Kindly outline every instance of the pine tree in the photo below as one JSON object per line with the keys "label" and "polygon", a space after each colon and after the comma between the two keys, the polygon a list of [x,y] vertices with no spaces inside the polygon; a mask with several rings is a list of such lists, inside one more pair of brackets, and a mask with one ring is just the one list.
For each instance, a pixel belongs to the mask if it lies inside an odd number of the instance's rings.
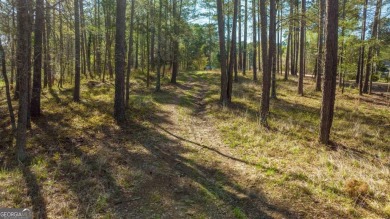
{"label": "pine tree", "polygon": [[326,44],[325,65],[323,93],[322,101],[321,114],[321,119],[319,141],[324,144],[329,144],[330,131],[332,126],[334,110],[335,100],[337,70],[338,40],[338,0],[327,0],[327,6],[326,4],[327,11],[326,16],[327,20],[326,29]]}

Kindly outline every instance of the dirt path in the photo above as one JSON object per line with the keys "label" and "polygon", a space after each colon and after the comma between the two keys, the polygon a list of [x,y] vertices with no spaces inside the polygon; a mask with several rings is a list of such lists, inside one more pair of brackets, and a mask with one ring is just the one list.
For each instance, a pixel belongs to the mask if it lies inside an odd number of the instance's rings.
{"label": "dirt path", "polygon": [[[173,165],[178,166],[179,171],[182,171],[183,175],[189,176],[189,181],[193,181],[194,177],[202,177],[200,184],[208,190],[211,194],[211,200],[205,200],[218,203],[218,209],[208,209],[215,212],[215,218],[240,218],[241,214],[251,218],[280,218],[287,217],[292,218],[296,217],[290,212],[279,205],[269,203],[263,192],[258,187],[258,181],[262,180],[256,173],[256,164],[252,164],[235,157],[233,150],[224,144],[216,129],[206,114],[207,110],[207,106],[204,100],[208,89],[208,84],[197,77],[190,75],[189,81],[182,85],[179,91],[180,95],[174,98],[174,104],[164,105],[162,109],[168,116],[167,120],[170,122],[155,126],[156,130],[171,139],[178,141],[180,145],[186,149],[187,153],[177,155],[182,156],[194,169],[184,168],[180,169],[180,163],[173,164],[179,160],[173,160],[169,162]],[[190,106],[181,103],[181,99],[187,99],[191,100]],[[194,168],[197,172],[195,175]]]}

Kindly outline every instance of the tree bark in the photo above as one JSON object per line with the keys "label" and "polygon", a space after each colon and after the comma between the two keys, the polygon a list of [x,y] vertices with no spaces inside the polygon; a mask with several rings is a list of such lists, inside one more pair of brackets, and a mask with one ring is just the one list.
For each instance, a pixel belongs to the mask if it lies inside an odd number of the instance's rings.
{"label": "tree bark", "polygon": [[269,112],[269,106],[270,86],[271,72],[268,64],[269,60],[268,59],[267,28],[267,17],[265,1],[260,0],[261,30],[261,45],[262,53],[263,75],[263,84],[262,88],[261,109],[261,124],[265,126],[267,126],[267,119]]}
{"label": "tree bark", "polygon": [[367,10],[367,8],[368,0],[365,0],[363,12],[363,16],[362,29],[361,39],[362,45],[360,49],[360,55],[359,60],[360,62],[358,68],[359,66],[359,72],[358,70],[359,76],[359,94],[362,95],[363,95],[363,87],[364,63],[364,59],[365,47],[364,45],[366,28]]}
{"label": "tree bark", "polygon": [[303,97],[303,85],[304,73],[305,45],[305,37],[306,15],[306,0],[302,0],[302,5],[301,24],[301,28],[300,32],[301,36],[300,37],[300,67],[298,85],[298,94],[302,95]]}
{"label": "tree bark", "polygon": [[[239,46],[238,59],[238,68],[241,72],[243,67],[242,46],[242,21],[241,4],[241,0],[239,0],[238,18],[239,27],[238,28],[238,42]],[[237,79],[238,81],[238,78]]]}
{"label": "tree bark", "polygon": [[324,144],[329,144],[330,131],[332,126],[334,110],[335,98],[336,85],[337,71],[338,39],[338,0],[327,0],[326,11],[327,9],[326,40],[325,69],[323,93],[321,112],[321,119],[319,141]]}
{"label": "tree bark", "polygon": [[234,7],[233,18],[232,35],[231,44],[229,65],[228,74],[228,85],[227,94],[228,102],[230,103],[232,99],[232,94],[233,74],[233,70],[234,64],[236,60],[236,34],[237,24],[238,4],[238,0],[234,0]]}
{"label": "tree bark", "polygon": [[130,80],[132,63],[133,55],[132,57],[133,49],[133,41],[134,23],[135,4],[135,0],[132,0],[131,3],[131,8],[130,27],[129,39],[128,54],[127,72],[126,79],[126,97],[125,106],[128,107],[129,107],[130,92]]}
{"label": "tree bark", "polygon": [[17,72],[19,84],[19,106],[17,128],[16,146],[17,152],[17,159],[21,161],[25,161],[26,155],[25,149],[27,138],[26,132],[27,126],[28,100],[28,84],[29,66],[26,62],[29,58],[29,45],[30,31],[25,31],[30,28],[29,25],[29,13],[28,8],[29,3],[28,0],[17,0],[17,52],[16,56],[17,68]]}
{"label": "tree bark", "polygon": [[46,57],[45,61],[46,65],[46,69],[47,73],[46,72],[47,81],[47,85],[51,90],[53,82],[51,63],[52,65],[51,54],[50,40],[51,32],[51,16],[50,9],[51,7],[49,2],[47,0],[46,2],[46,33],[45,31],[46,37],[46,44],[43,46],[46,46],[46,54],[45,52]]}
{"label": "tree bark", "polygon": [[325,14],[325,0],[319,0],[320,5],[319,9],[320,7],[319,18],[320,16],[319,22],[318,33],[319,41],[317,63],[316,86],[316,91],[321,91],[322,82],[323,66],[323,57],[324,51],[323,47],[324,39],[324,26],[325,22],[324,18]]}
{"label": "tree bark", "polygon": [[34,63],[33,84],[32,93],[31,106],[30,113],[32,117],[36,117],[40,116],[41,110],[41,81],[42,59],[42,43],[43,33],[42,31],[44,27],[44,0],[37,0],[36,5],[36,17],[35,21],[34,40]]}
{"label": "tree bark", "polygon": [[172,64],[173,64],[172,68],[171,83],[176,83],[178,71],[179,71],[179,39],[178,41],[179,35],[179,26],[178,24],[180,20],[180,15],[177,10],[177,5],[176,1],[173,1],[173,25],[174,23],[173,28],[174,36],[172,40],[173,40],[173,57]]}
{"label": "tree bark", "polygon": [[74,4],[75,22],[75,85],[73,93],[73,101],[78,102],[80,101],[80,31],[79,6],[79,2],[78,0],[74,0]]}
{"label": "tree bark", "polygon": [[253,80],[256,81],[257,81],[257,41],[257,35],[256,31],[257,27],[256,22],[256,0],[252,0],[252,7],[253,29],[253,40],[252,44],[253,48],[252,62],[253,68],[252,66],[253,76]]}
{"label": "tree bark", "polygon": [[114,116],[117,122],[117,123],[121,123],[125,121],[125,64],[126,48],[125,41],[126,33],[125,35],[126,25],[125,23],[126,19],[126,0],[117,0],[116,3],[117,8],[116,9],[116,31],[115,54],[115,95],[114,112]]}
{"label": "tree bark", "polygon": [[16,125],[14,113],[10,91],[10,87],[7,74],[6,67],[6,55],[1,42],[1,38],[0,41],[0,54],[2,69],[2,74],[4,79],[6,92],[7,104],[10,115],[10,119],[12,127],[12,131],[14,135],[16,132]]}
{"label": "tree bark", "polygon": [[244,37],[243,54],[243,67],[242,65],[243,71],[243,75],[246,75],[247,57],[247,43],[248,21],[248,0],[245,0],[245,10],[244,27]]}
{"label": "tree bark", "polygon": [[[363,90],[364,93],[368,93],[369,88],[369,84],[372,66],[373,66],[373,60],[374,46],[376,42],[374,42],[374,45],[370,45],[368,53],[367,61],[366,66],[366,72]],[[378,32],[379,14],[381,9],[382,1],[383,0],[377,0],[375,13],[374,17],[374,21],[372,27],[372,32],[371,30],[372,35],[371,39],[376,40],[377,32]]]}
{"label": "tree bark", "polygon": [[[226,59],[225,38],[225,33],[224,28],[225,24],[224,23],[223,4],[222,0],[217,0],[217,7],[218,25],[219,43],[220,51],[220,55],[221,75],[221,95],[220,100],[223,106],[226,106],[228,102],[227,94],[226,89],[227,91],[227,74],[226,63],[227,63]],[[244,46],[244,51],[245,49],[245,44]]]}
{"label": "tree bark", "polygon": [[156,92],[159,92],[161,89],[161,74],[162,56],[162,15],[162,0],[159,0],[159,13],[158,18],[157,37],[157,60],[157,71],[156,88]]}
{"label": "tree bark", "polygon": [[[340,85],[342,88],[342,93],[344,93],[345,79],[345,71],[343,67],[344,57],[345,45],[345,41],[344,37],[345,35],[345,25],[343,25],[341,33],[342,35],[343,40],[342,45],[342,51],[340,57],[340,74],[342,74],[341,81],[340,80]],[[346,4],[347,0],[343,0],[343,6],[342,11],[343,9],[342,16],[343,21],[345,21],[346,17]]]}
{"label": "tree bark", "polygon": [[268,64],[268,68],[270,68],[271,74],[271,98],[277,99],[276,98],[276,15],[277,17],[276,8],[276,0],[271,0],[270,3],[270,18],[269,39],[269,50],[268,57],[269,59]]}
{"label": "tree bark", "polygon": [[288,80],[289,70],[290,53],[291,47],[291,33],[289,30],[287,42],[286,60],[285,67],[284,80]]}

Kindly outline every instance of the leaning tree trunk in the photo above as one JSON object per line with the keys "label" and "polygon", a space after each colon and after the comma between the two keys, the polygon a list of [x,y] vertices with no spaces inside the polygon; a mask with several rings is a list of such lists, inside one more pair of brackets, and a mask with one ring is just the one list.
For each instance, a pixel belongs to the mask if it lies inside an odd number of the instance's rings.
{"label": "leaning tree trunk", "polygon": [[12,131],[14,135],[16,131],[16,126],[14,113],[13,109],[11,96],[10,91],[10,87],[7,74],[6,67],[6,56],[0,38],[0,56],[2,68],[2,74],[4,79],[5,85],[7,102],[8,108],[10,115],[10,119],[12,127]]}
{"label": "leaning tree trunk", "polygon": [[325,144],[329,144],[329,140],[330,132],[332,126],[334,110],[335,100],[336,85],[337,71],[338,39],[338,0],[327,0],[326,11],[327,9],[326,40],[325,70],[323,93],[321,112],[321,119],[319,139],[321,143]]}

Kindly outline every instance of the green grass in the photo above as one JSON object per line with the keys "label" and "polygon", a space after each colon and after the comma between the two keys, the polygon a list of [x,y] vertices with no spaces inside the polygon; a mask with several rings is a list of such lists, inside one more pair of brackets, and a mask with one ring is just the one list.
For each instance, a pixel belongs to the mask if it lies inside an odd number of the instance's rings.
{"label": "green grass", "polygon": [[237,219],[245,219],[247,218],[245,214],[240,208],[237,207],[233,209],[234,215]]}

